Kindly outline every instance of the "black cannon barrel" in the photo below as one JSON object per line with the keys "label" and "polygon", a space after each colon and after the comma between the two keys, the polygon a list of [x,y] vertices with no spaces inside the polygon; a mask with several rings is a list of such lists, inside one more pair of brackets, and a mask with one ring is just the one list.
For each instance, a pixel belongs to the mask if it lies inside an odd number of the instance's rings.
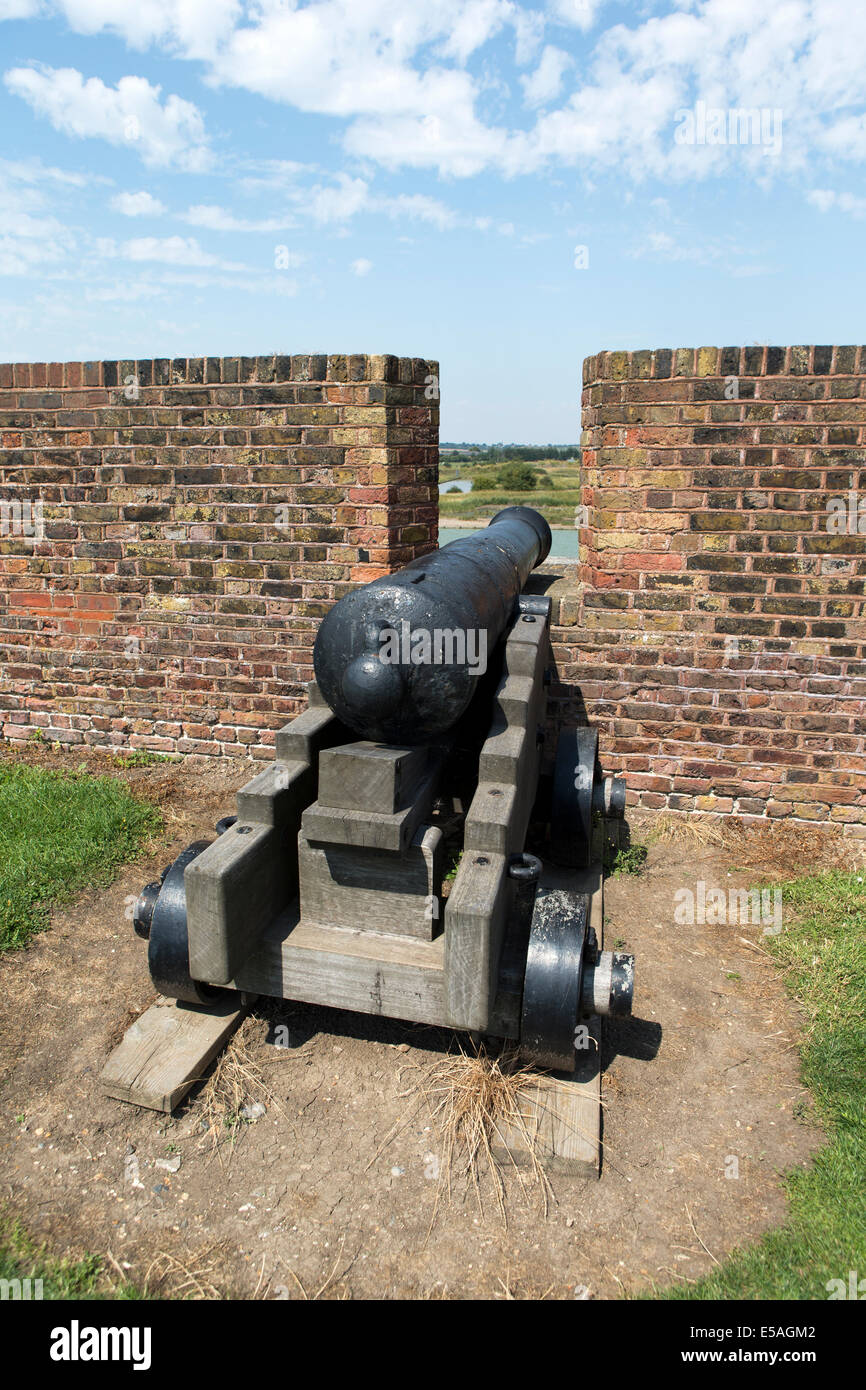
{"label": "black cannon barrel", "polygon": [[343,597],[321,622],[314,649],[314,667],[319,688],[331,708],[346,725],[372,741],[402,744],[421,744],[442,735],[456,723],[472,699],[476,683],[515,609],[516,600],[532,570],[548,556],[552,540],[549,525],[539,513],[528,507],[508,507],[493,517],[485,530],[455,541]]}

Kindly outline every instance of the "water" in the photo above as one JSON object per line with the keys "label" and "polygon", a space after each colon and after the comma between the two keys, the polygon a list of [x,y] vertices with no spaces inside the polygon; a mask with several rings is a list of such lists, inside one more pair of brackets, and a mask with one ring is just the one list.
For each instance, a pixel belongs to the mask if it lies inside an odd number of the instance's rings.
{"label": "water", "polygon": [[[565,559],[576,561],[579,555],[579,532],[575,529],[562,529],[552,528],[553,542],[549,559]],[[439,542],[441,546],[484,529],[483,524],[476,527],[455,527],[439,526]]]}
{"label": "water", "polygon": [[471,480],[463,479],[453,479],[453,480],[439,484],[439,491],[440,495],[455,490],[465,494],[470,492],[473,488],[473,484]]}

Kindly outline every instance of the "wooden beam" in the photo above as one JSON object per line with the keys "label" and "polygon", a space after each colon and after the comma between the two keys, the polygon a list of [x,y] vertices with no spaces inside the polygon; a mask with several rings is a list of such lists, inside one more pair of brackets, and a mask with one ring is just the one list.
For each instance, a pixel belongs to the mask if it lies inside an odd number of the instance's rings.
{"label": "wooden beam", "polygon": [[210,1064],[242,1021],[247,1010],[232,993],[206,1006],[191,1005],[161,998],[132,1024],[110,1056],[99,1078],[103,1092],[113,1098],[169,1113],[194,1084],[204,1076]]}
{"label": "wooden beam", "polygon": [[234,985],[241,990],[277,998],[284,998],[443,1027],[445,1023],[444,955],[442,935],[431,941],[298,922],[296,902],[266,933],[240,969]]}

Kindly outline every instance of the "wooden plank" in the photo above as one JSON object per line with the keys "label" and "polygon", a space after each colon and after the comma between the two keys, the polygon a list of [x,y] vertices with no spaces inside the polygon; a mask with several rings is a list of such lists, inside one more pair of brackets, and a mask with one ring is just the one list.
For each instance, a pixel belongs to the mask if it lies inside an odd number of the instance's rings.
{"label": "wooden plank", "polygon": [[353,734],[337,719],[328,706],[315,701],[299,715],[289,721],[275,735],[275,753],[277,761],[284,762],[301,761],[316,769],[320,750],[350,740]]}
{"label": "wooden plank", "polygon": [[315,775],[307,763],[275,763],[262,771],[237,794],[238,821],[194,860],[185,874],[190,965],[193,978],[215,985],[226,985],[258,937],[298,892],[297,838],[303,811],[315,795]]}
{"label": "wooden plank", "polygon": [[501,1163],[504,1159],[525,1167],[531,1160],[526,1135],[532,1136],[533,1151],[546,1169],[581,1176],[598,1178],[600,1170],[600,1119],[601,1115],[600,1070],[601,1019],[595,1018],[586,1023],[591,1046],[583,1052],[575,1074],[555,1073],[542,1076],[521,1095],[521,1115],[527,1131],[518,1123],[492,1144],[494,1154]]}
{"label": "wooden plank", "polygon": [[221,986],[230,980],[246,954],[288,900],[291,891],[288,870],[291,864],[288,846],[271,826],[240,822],[224,832],[189,865],[184,877],[186,887],[190,973],[194,979]]}
{"label": "wooden plank", "polygon": [[463,858],[445,908],[446,962],[449,1022],[456,1027],[488,1031],[496,1014],[497,995],[511,895],[507,874],[507,855],[522,849],[538,781],[539,749],[536,739],[537,726],[543,722],[546,696],[542,673],[550,643],[545,619],[531,615],[517,618],[504,644],[504,673],[497,688],[491,730],[480,752],[478,786],[466,819]]}
{"label": "wooden plank", "polygon": [[316,793],[316,781],[313,769],[306,762],[285,763],[276,761],[268,765],[237,793],[237,823],[253,823],[271,826],[292,836],[297,836],[301,811],[314,800]]}
{"label": "wooden plank", "polygon": [[247,1011],[236,996],[229,996],[204,1007],[161,998],[128,1028],[122,1040],[110,1056],[100,1076],[101,1089],[111,1098],[170,1113],[196,1081],[203,1077],[209,1065],[239,1025]]}
{"label": "wooden plank", "polygon": [[515,834],[514,828],[518,818],[518,803],[522,801],[520,789],[511,784],[479,782],[465,822],[464,837],[464,851],[489,852],[505,856],[511,852]]}
{"label": "wooden plank", "polygon": [[443,1025],[445,1021],[444,957],[442,935],[431,942],[297,922],[297,905],[292,906],[267,933],[240,970],[234,984],[239,990],[416,1022]]}
{"label": "wooden plank", "polygon": [[509,904],[507,862],[504,856],[492,853],[478,854],[473,851],[464,855],[445,906],[445,954],[447,982],[448,1022],[456,1028],[483,1031],[488,1028],[499,975],[500,947],[505,931]]}

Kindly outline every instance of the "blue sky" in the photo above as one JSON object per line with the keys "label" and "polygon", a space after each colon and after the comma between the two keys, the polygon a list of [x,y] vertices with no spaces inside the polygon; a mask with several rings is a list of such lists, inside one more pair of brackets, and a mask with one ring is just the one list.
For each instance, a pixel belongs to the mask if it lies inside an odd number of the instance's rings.
{"label": "blue sky", "polygon": [[436,0],[428,5],[390,0],[0,0],[0,360],[44,360],[282,352],[389,352],[441,359],[443,439],[572,442],[578,438],[581,361],[601,348],[861,341],[866,277],[866,6],[846,0],[651,0],[629,6],[597,0]]}

